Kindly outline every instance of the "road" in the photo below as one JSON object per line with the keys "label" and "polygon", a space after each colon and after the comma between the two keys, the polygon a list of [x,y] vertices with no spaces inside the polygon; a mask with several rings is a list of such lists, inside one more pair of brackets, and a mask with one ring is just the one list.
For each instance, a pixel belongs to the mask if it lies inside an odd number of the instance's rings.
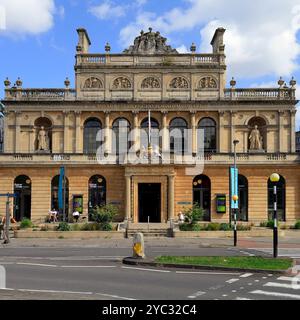
{"label": "road", "polygon": [[[0,299],[55,299],[138,300],[142,299],[151,300],[198,300],[207,299],[212,300],[285,299],[300,300],[300,288],[291,277],[284,277],[272,274],[264,274],[193,271],[181,269],[162,269],[126,266],[121,263],[122,258],[131,255],[131,241],[122,241],[114,243],[105,242],[97,245],[86,244],[76,247],[65,242],[60,245],[54,241],[52,246],[29,246],[24,244],[13,243],[10,247],[0,248],[0,264],[6,268],[6,289],[0,291]],[[187,242],[180,246],[167,244],[158,240],[147,244],[147,256],[154,256],[166,254],[191,255],[252,255],[258,252],[268,256],[270,249],[266,248],[233,248],[229,246],[212,247],[199,245],[199,242]],[[288,253],[294,255],[295,250]]]}

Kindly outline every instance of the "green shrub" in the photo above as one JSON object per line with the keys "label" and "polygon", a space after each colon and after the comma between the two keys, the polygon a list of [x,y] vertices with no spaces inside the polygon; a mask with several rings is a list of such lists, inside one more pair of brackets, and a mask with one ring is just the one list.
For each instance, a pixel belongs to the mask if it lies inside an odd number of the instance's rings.
{"label": "green shrub", "polygon": [[295,223],[294,228],[295,229],[300,229],[300,220],[299,220]]}
{"label": "green shrub", "polygon": [[71,230],[70,225],[66,222],[60,222],[58,228],[57,226],[57,231],[69,231]]}
{"label": "green shrub", "polygon": [[247,231],[251,230],[251,225],[237,224],[237,230],[240,231]]}
{"label": "green shrub", "polygon": [[111,223],[104,223],[100,225],[100,230],[103,231],[112,231],[113,229],[113,227]]}
{"label": "green shrub", "polygon": [[180,224],[179,227],[180,231],[191,231],[192,229],[192,225],[188,223],[182,223],[184,224]]}
{"label": "green shrub", "polygon": [[272,220],[267,220],[269,221],[262,222],[260,223],[260,227],[271,228],[273,228],[274,224],[274,221]]}
{"label": "green shrub", "polygon": [[114,217],[118,214],[118,207],[115,206],[111,204],[107,204],[99,207],[96,207],[92,212],[91,216],[93,221],[94,221],[98,223],[109,223],[113,222]]}
{"label": "green shrub", "polygon": [[194,224],[202,220],[203,220],[203,216],[204,214],[203,210],[198,204],[194,204],[192,207],[185,210],[184,210],[183,214],[185,215],[187,222],[191,223],[189,224]]}
{"label": "green shrub", "polygon": [[71,230],[74,231],[80,231],[80,225],[78,224],[72,224],[71,226]]}
{"label": "green shrub", "polygon": [[33,224],[31,220],[27,218],[23,218],[20,224],[20,228],[23,229],[28,228],[32,228],[33,226]]}
{"label": "green shrub", "polygon": [[80,230],[85,231],[99,231],[101,228],[101,224],[97,223],[93,222],[95,223],[86,223],[81,226]]}
{"label": "green shrub", "polygon": [[207,226],[207,231],[216,231],[220,230],[220,224],[218,223],[209,223]]}
{"label": "green shrub", "polygon": [[230,225],[231,224],[225,223],[221,223],[220,226],[219,230],[224,231],[230,231],[232,229]]}

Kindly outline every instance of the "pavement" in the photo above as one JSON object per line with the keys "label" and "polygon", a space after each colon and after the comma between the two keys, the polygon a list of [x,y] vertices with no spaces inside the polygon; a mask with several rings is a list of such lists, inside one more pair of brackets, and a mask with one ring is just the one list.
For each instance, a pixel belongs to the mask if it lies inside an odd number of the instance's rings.
{"label": "pavement", "polygon": [[[242,300],[257,299],[261,300],[278,299],[300,300],[300,282],[298,278],[270,273],[257,274],[249,272],[231,272],[159,268],[134,266],[127,266],[122,264],[122,258],[132,255],[132,239],[112,240],[104,239],[82,240],[12,239],[10,244],[0,246],[0,266],[4,266],[6,273],[6,279],[5,288],[0,289],[0,299],[5,300],[18,299],[49,300],[142,300]],[[272,239],[239,239],[239,247],[233,248],[231,239],[161,239],[145,239],[147,257],[154,257],[160,255],[238,255],[245,256],[258,255],[269,256],[272,251]],[[292,256],[300,259],[300,239],[284,239],[280,244],[279,256]]]}

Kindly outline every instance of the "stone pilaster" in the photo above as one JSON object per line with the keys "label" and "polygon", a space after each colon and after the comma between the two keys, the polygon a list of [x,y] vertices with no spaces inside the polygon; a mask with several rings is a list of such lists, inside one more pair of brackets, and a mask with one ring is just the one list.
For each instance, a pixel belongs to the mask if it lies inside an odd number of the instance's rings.
{"label": "stone pilaster", "polygon": [[125,185],[126,191],[125,214],[125,219],[127,220],[131,219],[132,215],[131,214],[131,176],[129,175],[125,175]]}
{"label": "stone pilaster", "polygon": [[75,111],[75,153],[83,153],[83,140],[82,142],[83,134],[81,128],[81,111]]}
{"label": "stone pilaster", "polygon": [[169,132],[167,122],[167,112],[162,112],[162,150],[163,154],[169,152]]}
{"label": "stone pilaster", "polygon": [[134,143],[134,152],[137,152],[140,148],[140,139],[139,122],[139,112],[137,111],[133,111],[133,130],[134,128],[132,139],[133,139],[132,143]]}
{"label": "stone pilaster", "polygon": [[112,139],[111,135],[110,120],[110,113],[111,112],[107,111],[105,113],[105,139],[105,153],[110,154],[111,154]]}
{"label": "stone pilaster", "polygon": [[64,116],[64,153],[70,153],[71,150],[70,149],[69,132],[69,111],[65,111],[63,112]]}
{"label": "stone pilaster", "polygon": [[283,136],[282,132],[283,128],[283,121],[284,111],[280,110],[278,110],[278,151],[279,153],[282,152],[283,148]]}
{"label": "stone pilaster", "polygon": [[192,154],[196,155],[197,153],[197,134],[196,117],[196,112],[191,112],[190,114],[191,120],[192,138]]}
{"label": "stone pilaster", "polygon": [[174,219],[175,211],[174,213],[175,203],[175,175],[172,175],[172,174],[168,176],[168,219],[169,221],[173,219]]}
{"label": "stone pilaster", "polygon": [[291,110],[290,113],[290,138],[291,136],[290,143],[291,143],[290,148],[290,152],[294,153],[296,151],[296,147],[295,134],[296,134],[295,127],[295,120],[296,110]]}
{"label": "stone pilaster", "polygon": [[20,148],[21,136],[21,131],[20,127],[21,123],[21,119],[22,113],[18,111],[16,111],[15,114],[15,153],[19,153],[21,152]]}

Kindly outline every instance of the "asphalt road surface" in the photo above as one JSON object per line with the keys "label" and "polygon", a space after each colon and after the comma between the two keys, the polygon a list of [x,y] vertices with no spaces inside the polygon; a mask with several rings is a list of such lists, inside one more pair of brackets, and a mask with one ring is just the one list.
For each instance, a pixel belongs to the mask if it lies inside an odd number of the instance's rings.
{"label": "asphalt road surface", "polygon": [[[295,281],[295,278],[270,274],[264,274],[227,272],[195,271],[180,269],[162,269],[123,265],[121,261],[123,257],[130,256],[131,248],[125,245],[112,248],[83,247],[79,248],[69,247],[26,247],[20,248],[14,247],[0,248],[0,264],[6,269],[6,288],[0,291],[0,299],[59,299],[136,300],[197,300],[205,299],[214,300],[283,299],[300,300],[300,282]],[[253,255],[257,251],[230,247],[208,248],[202,248],[198,246],[189,246],[180,248],[160,246],[155,244],[147,249],[148,256],[167,254],[208,255]],[[270,254],[261,250],[261,254]]]}

